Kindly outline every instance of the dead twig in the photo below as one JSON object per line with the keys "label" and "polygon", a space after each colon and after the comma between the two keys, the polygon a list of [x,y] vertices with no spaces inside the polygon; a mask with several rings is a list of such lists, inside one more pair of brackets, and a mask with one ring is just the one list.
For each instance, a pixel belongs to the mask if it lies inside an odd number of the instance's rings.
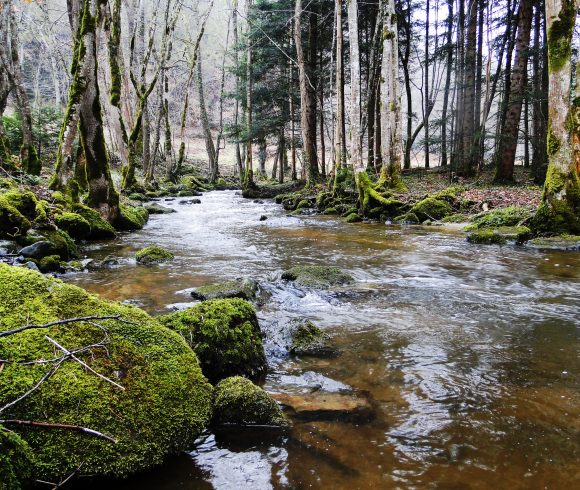
{"label": "dead twig", "polygon": [[38,422],[25,420],[11,419],[6,420],[0,420],[0,424],[9,425],[18,425],[38,428],[59,429],[71,430],[87,434],[113,443],[117,443],[117,440],[96,430],[76,425],[54,423]]}

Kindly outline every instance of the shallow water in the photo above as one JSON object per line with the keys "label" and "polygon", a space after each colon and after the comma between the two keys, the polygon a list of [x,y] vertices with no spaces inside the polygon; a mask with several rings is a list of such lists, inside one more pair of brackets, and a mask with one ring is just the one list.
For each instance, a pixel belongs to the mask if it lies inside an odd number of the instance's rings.
{"label": "shallow water", "polygon": [[[227,191],[204,194],[201,204],[183,204],[182,198],[160,203],[178,210],[175,214],[153,216],[144,230],[123,236],[114,242],[92,244],[85,254],[99,260],[110,254],[121,258],[120,265],[95,272],[67,275],[65,280],[112,299],[130,301],[155,314],[190,304],[189,288],[233,277],[251,277],[259,280],[265,300],[257,315],[266,333],[270,371],[264,386],[269,392],[353,391],[369,397],[377,414],[371,422],[319,421],[294,421],[292,431],[282,433],[248,430],[204,435],[190,453],[171,459],[165,466],[117,485],[124,489],[272,488],[557,489],[580,488],[580,253],[530,251],[525,248],[469,245],[459,231],[413,227],[403,228],[372,224],[346,224],[329,217],[291,217],[271,201],[258,204]],[[330,334],[342,354],[336,359],[289,358],[285,355],[283,327],[292,318],[309,318]],[[356,277],[356,286],[328,292],[302,291],[278,280],[284,269],[297,264],[337,265]],[[154,243],[175,252],[174,262],[153,267],[137,266],[132,258],[136,250]]]}

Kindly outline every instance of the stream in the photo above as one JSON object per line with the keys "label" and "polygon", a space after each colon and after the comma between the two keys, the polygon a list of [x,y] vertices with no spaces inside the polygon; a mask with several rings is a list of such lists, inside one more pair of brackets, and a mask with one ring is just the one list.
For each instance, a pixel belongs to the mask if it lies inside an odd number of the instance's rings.
{"label": "stream", "polygon": [[[468,245],[462,232],[444,228],[386,226],[382,224],[347,224],[328,216],[291,216],[272,201],[257,202],[244,199],[232,190],[204,193],[199,204],[188,204],[189,198],[162,199],[158,203],[175,209],[177,213],[152,216],[144,229],[113,241],[89,243],[83,253],[98,261],[111,254],[119,259],[119,264],[93,272],[66,274],[62,279],[108,298],[133,303],[155,315],[193,304],[189,291],[194,287],[239,277],[255,278],[260,284],[263,301],[257,313],[264,332],[270,371],[263,386],[268,392],[358,392],[371,399],[375,415],[371,421],[335,420],[295,420],[288,432],[245,429],[203,434],[191,452],[171,459],[163,466],[109,487],[128,489],[355,489],[360,488],[441,489],[580,489],[580,253],[545,252],[513,246]],[[330,335],[340,354],[336,359],[287,357],[284,347],[284,325],[294,318],[308,318]],[[281,271],[300,264],[335,265],[355,276],[356,284],[330,291],[301,290],[279,279]],[[175,252],[175,261],[152,267],[135,265],[134,251],[154,243]]]}

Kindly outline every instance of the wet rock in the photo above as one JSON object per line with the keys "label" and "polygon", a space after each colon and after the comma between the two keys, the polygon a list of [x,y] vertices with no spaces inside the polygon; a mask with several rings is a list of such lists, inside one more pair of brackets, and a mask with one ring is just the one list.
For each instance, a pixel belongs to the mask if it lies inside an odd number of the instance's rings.
{"label": "wet rock", "polygon": [[40,260],[39,265],[40,271],[44,273],[59,272],[63,270],[60,261],[60,257],[57,255],[51,255],[44,257]]}
{"label": "wet rock", "polygon": [[195,204],[201,204],[201,200],[199,199],[190,199],[192,200],[187,200],[181,201],[178,203],[184,205]]}
{"label": "wet rock", "polygon": [[259,199],[255,199],[254,201],[253,199],[253,203],[259,204],[263,204],[264,202],[264,201]]}
{"label": "wet rock", "polygon": [[156,204],[151,204],[153,205],[149,205],[145,206],[145,209],[151,214],[169,214],[177,212],[174,209]]}
{"label": "wet rock", "polygon": [[350,284],[354,282],[354,278],[348,274],[341,271],[338,267],[322,266],[295,266],[282,274],[282,279],[293,281],[297,284],[303,286],[318,289],[328,289],[333,286]]}
{"label": "wet rock", "polygon": [[110,267],[119,265],[119,260],[116,256],[108,255],[101,261],[100,266],[103,267]]}
{"label": "wet rock", "polygon": [[34,262],[29,261],[25,263],[24,266],[25,267],[31,270],[39,272],[40,271],[38,267]]}
{"label": "wet rock", "polygon": [[287,426],[288,422],[282,411],[274,399],[262,389],[244,377],[237,376],[227,378],[219,382],[214,390],[213,401],[213,425],[225,425],[234,424],[238,425]]}
{"label": "wet rock", "polygon": [[264,215],[261,215],[259,219],[259,221],[264,221],[268,219],[268,217]]}
{"label": "wet rock", "polygon": [[46,256],[55,255],[57,251],[55,246],[49,241],[45,240],[41,240],[23,248],[17,254],[27,258],[39,260]]}
{"label": "wet rock", "polygon": [[170,261],[174,259],[174,254],[171,252],[158,246],[149,246],[139,250],[136,254],[136,262],[142,264],[147,265],[160,263]]}
{"label": "wet rock", "polygon": [[337,349],[330,345],[330,337],[310,321],[295,322],[292,326],[292,343],[290,348],[290,352],[295,355],[319,357],[336,357],[338,353]]}
{"label": "wet rock", "polygon": [[544,238],[536,238],[526,243],[527,247],[545,250],[580,251],[580,236],[563,235],[559,236]]}
{"label": "wet rock", "polygon": [[362,396],[354,394],[344,393],[328,393],[319,391],[314,393],[302,394],[276,393],[271,396],[289,410],[291,414],[298,418],[309,420],[334,420],[367,421],[372,420],[375,414],[372,406],[369,400]]}
{"label": "wet rock", "polygon": [[192,297],[201,301],[230,298],[239,298],[250,301],[256,299],[256,295],[258,288],[257,282],[251,279],[240,279],[242,280],[227,281],[199,287],[191,292]]}

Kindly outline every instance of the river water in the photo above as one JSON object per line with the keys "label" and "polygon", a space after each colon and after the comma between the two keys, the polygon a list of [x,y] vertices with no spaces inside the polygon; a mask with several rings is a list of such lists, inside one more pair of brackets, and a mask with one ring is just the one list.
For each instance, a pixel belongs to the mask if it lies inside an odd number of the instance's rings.
{"label": "river water", "polygon": [[[162,467],[119,484],[124,489],[275,488],[355,489],[360,488],[443,489],[580,489],[580,253],[532,251],[521,247],[469,245],[460,231],[414,227],[393,227],[380,224],[346,224],[327,216],[289,216],[278,204],[245,200],[232,191],[204,193],[201,204],[186,204],[186,197],[160,203],[178,210],[173,214],[152,216],[144,230],[123,236],[114,242],[96,243],[84,250],[88,257],[101,259],[110,254],[120,258],[119,265],[89,273],[68,274],[64,279],[111,299],[134,302],[154,315],[190,305],[189,288],[243,276],[258,280],[264,293],[258,315],[265,333],[270,368],[264,387],[268,391],[355,392],[371,400],[376,415],[370,422],[337,420],[293,421],[292,430],[278,434],[256,429],[204,434],[190,453],[171,459]],[[284,325],[293,318],[308,318],[327,332],[341,353],[336,359],[290,358],[284,352]],[[355,286],[323,292],[296,289],[278,279],[283,270],[297,264],[336,265],[355,276]],[[169,249],[177,256],[173,262],[151,267],[135,265],[134,251],[153,243]]]}

